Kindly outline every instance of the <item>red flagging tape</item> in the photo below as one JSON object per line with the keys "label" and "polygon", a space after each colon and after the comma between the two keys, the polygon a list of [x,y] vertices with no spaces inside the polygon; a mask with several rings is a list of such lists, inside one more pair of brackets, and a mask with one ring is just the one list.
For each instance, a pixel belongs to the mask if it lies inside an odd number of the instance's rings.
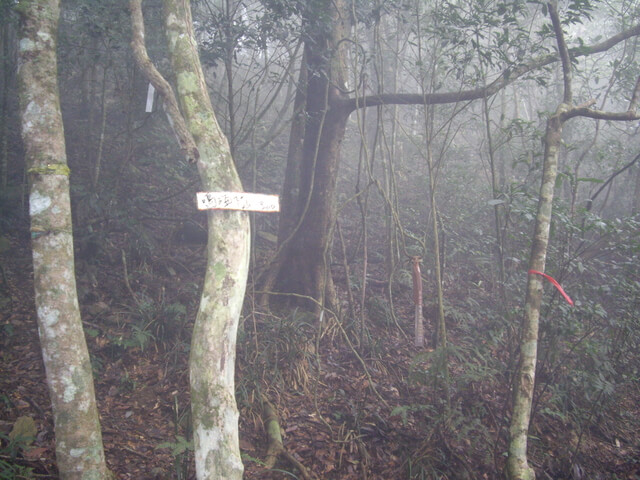
{"label": "red flagging tape", "polygon": [[560,293],[571,306],[575,305],[573,301],[567,294],[558,282],[552,277],[542,272],[535,270],[529,270],[528,273],[531,274],[535,274],[543,276],[545,278],[557,288]]}

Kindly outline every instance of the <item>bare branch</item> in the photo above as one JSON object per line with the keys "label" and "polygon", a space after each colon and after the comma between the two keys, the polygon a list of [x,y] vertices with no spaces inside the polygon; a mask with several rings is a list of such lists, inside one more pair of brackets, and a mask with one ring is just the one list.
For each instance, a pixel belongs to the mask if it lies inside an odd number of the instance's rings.
{"label": "bare branch", "polygon": [[612,174],[600,187],[586,202],[586,208],[588,212],[592,209],[593,202],[600,193],[619,175],[634,165],[640,158],[640,154],[638,154],[631,161],[621,168]]}
{"label": "bare branch", "polygon": [[566,105],[571,105],[572,101],[572,81],[571,62],[569,54],[557,9],[557,2],[555,0],[547,3],[549,14],[551,19],[558,48],[560,59],[562,64],[564,88],[563,101]]}
{"label": "bare branch", "polygon": [[561,118],[563,122],[569,119],[580,116],[599,120],[620,121],[627,121],[640,120],[640,115],[639,115],[632,111],[622,112],[608,112],[599,110],[595,110],[583,107],[574,107],[562,113]]}
{"label": "bare branch", "polygon": [[[493,95],[514,81],[530,72],[537,70],[560,60],[559,55],[554,53],[538,58],[514,68],[507,68],[498,78],[488,85],[477,89],[427,94],[381,94],[345,99],[342,106],[348,113],[358,108],[395,104],[402,105],[422,104],[426,105],[445,104],[479,99]],[[568,49],[569,57],[573,59],[607,51],[618,44],[632,37],[640,35],[640,23],[631,28],[617,34],[604,41],[594,45]]]}
{"label": "bare branch", "polygon": [[148,56],[144,41],[144,23],[141,6],[142,0],[130,0],[130,5],[132,29],[132,36],[131,45],[137,65],[151,84],[155,87],[162,96],[169,119],[178,140],[181,149],[187,160],[191,163],[196,162],[200,156],[194,139],[188,129],[185,121],[179,109],[176,97],[172,88],[169,84],[155,67]]}

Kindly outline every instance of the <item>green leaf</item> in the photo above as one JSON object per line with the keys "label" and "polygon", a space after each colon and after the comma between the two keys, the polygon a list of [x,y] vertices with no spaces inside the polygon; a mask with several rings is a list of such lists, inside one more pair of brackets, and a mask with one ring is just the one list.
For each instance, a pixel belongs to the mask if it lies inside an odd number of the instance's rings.
{"label": "green leaf", "polygon": [[84,330],[86,335],[87,335],[92,338],[96,338],[99,335],[100,331],[94,328],[85,328]]}

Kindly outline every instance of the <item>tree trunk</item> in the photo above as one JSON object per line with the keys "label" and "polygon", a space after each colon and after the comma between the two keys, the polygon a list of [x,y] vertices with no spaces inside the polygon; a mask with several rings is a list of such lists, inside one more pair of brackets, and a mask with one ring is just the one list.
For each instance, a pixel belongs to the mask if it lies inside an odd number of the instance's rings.
{"label": "tree trunk", "polygon": [[[248,272],[250,246],[249,217],[246,212],[232,211],[208,211],[207,267],[201,300],[194,327],[190,358],[191,400],[197,479],[241,480],[243,473],[243,466],[240,455],[238,433],[238,412],[235,400],[235,363],[237,326],[243,302]],[[242,191],[242,186],[236,171],[227,141],[219,127],[212,107],[198,55],[189,2],[164,0],[165,23],[171,61],[176,79],[179,104],[189,131],[193,137],[200,155],[197,163],[203,187],[206,191]]]}
{"label": "tree trunk", "polygon": [[[535,372],[537,360],[538,331],[542,293],[542,276],[530,273],[528,277],[525,312],[520,343],[520,357],[513,401],[513,409],[511,421],[507,466],[508,475],[511,480],[535,480],[535,472],[527,463],[527,443],[533,393],[535,382]],[[544,272],[550,228],[554,191],[557,172],[558,151],[561,141],[562,124],[561,115],[568,107],[563,103],[553,117],[549,118],[546,131],[543,175],[532,247],[528,269]]]}
{"label": "tree trunk", "polygon": [[529,262],[529,270],[523,322],[520,343],[520,356],[514,389],[511,421],[510,426],[507,465],[507,473],[509,480],[535,480],[535,470],[528,464],[527,453],[527,444],[536,371],[540,309],[542,297],[542,277],[531,271],[544,272],[550,229],[554,192],[558,166],[558,151],[561,145],[563,123],[574,117],[581,116],[597,119],[625,121],[637,119],[636,108],[640,95],[640,77],[638,80],[627,112],[615,113],[592,110],[588,106],[595,104],[595,99],[582,106],[572,106],[572,70],[571,61],[557,10],[557,3],[553,1],[547,3],[549,14],[551,18],[562,64],[562,78],[564,85],[563,101],[559,106],[555,114],[548,119],[545,135],[545,147],[543,163],[543,175],[536,218],[534,235]]}
{"label": "tree trunk", "polygon": [[634,195],[633,193],[632,203],[631,214],[636,215],[640,213],[640,165],[636,166],[634,176],[635,174]]}
{"label": "tree trunk", "polygon": [[[324,258],[330,242],[330,232],[335,222],[335,192],[338,171],[340,147],[345,134],[346,122],[350,112],[344,106],[344,50],[337,47],[348,32],[350,26],[346,21],[349,17],[342,1],[317,0],[308,4],[304,20],[306,31],[304,58],[306,62],[300,77],[306,76],[306,94],[297,98],[297,102],[305,102],[306,122],[303,130],[295,121],[292,127],[289,157],[290,161],[297,162],[299,143],[296,139],[303,136],[298,182],[292,189],[284,194],[288,202],[283,206],[284,228],[279,229],[279,244],[283,244],[280,258],[285,260],[275,262],[276,290],[306,295],[320,301],[329,293],[329,303],[333,303],[333,283]],[[291,178],[298,177],[293,164]],[[331,29],[323,28],[329,18]],[[291,205],[291,211],[286,211],[287,205]]]}
{"label": "tree trunk", "polygon": [[0,16],[3,20],[0,23],[0,64],[2,67],[2,72],[0,75],[0,193],[6,194],[9,174],[9,157],[10,131],[8,126],[12,119],[9,102],[11,90],[14,86],[16,59],[16,48],[15,29],[10,14],[10,6],[8,5],[0,5]]}
{"label": "tree trunk", "polygon": [[60,477],[64,479],[103,479],[110,478],[105,462],[98,412],[96,406],[91,366],[80,317],[75,280],[71,213],[69,191],[69,170],[67,166],[64,137],[57,82],[56,35],[59,12],[58,0],[41,1],[20,1],[15,8],[22,16],[19,55],[20,106],[22,117],[22,134],[26,153],[25,157],[30,179],[30,207],[35,293],[39,332],[48,386],[53,409],[56,443],[56,456]]}

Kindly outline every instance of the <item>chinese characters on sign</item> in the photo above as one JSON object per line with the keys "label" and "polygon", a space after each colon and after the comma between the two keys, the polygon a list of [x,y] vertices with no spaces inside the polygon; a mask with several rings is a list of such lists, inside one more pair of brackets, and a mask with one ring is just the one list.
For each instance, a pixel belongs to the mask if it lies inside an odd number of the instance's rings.
{"label": "chinese characters on sign", "polygon": [[279,212],[279,197],[276,195],[272,195],[238,192],[197,192],[197,206],[199,210],[214,209],[226,209],[263,212]]}

